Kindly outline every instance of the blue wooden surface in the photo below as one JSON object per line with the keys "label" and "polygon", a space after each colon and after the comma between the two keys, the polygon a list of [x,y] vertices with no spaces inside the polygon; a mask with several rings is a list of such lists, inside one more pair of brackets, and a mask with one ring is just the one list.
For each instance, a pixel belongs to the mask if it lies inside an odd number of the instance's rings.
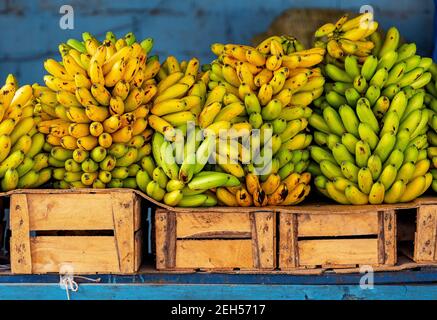
{"label": "blue wooden surface", "polygon": [[[57,53],[57,44],[71,37],[77,37],[84,31],[90,31],[101,36],[109,29],[120,35],[132,30],[141,38],[151,36],[156,40],[156,53],[163,56],[173,54],[182,60],[197,55],[205,64],[213,58],[208,46],[214,42],[231,42],[248,43],[255,34],[265,31],[273,20],[285,9],[306,7],[341,8],[358,12],[361,5],[368,4],[374,7],[376,18],[384,28],[394,25],[398,26],[405,38],[411,41],[416,41],[421,53],[430,55],[433,47],[433,0],[427,0],[282,0],[224,0],[220,1],[206,0],[170,0],[166,1],[150,0],[111,1],[107,0],[78,0],[67,2],[63,0],[0,0],[0,29],[2,33],[0,40],[0,77],[4,77],[6,73],[13,72],[17,74],[21,82],[41,82],[44,70],[42,64],[44,59]],[[75,30],[60,30],[59,25],[59,7],[65,4],[71,4],[75,10]]]}
{"label": "blue wooden surface", "polygon": [[[190,300],[194,299],[205,300],[241,299],[246,300],[302,300],[315,299],[319,300],[328,299],[332,300],[383,299],[412,299],[417,300],[430,299],[437,300],[437,270],[431,268],[418,271],[386,272],[377,272],[374,276],[374,288],[365,290],[359,287],[361,274],[337,274],[309,275],[253,274],[212,274],[196,273],[192,274],[148,273],[133,276],[125,275],[86,275],[87,279],[78,277],[74,280],[80,285],[77,292],[70,292],[70,299],[107,299],[174,300]],[[4,275],[0,275],[0,300],[9,299],[51,299],[61,300],[67,298],[65,288],[60,288],[58,275]],[[89,279],[100,280],[95,283]]]}
{"label": "blue wooden surface", "polygon": [[[176,273],[154,272],[152,273],[143,273],[135,275],[88,275],[85,277],[95,280],[99,279],[99,283],[104,284],[145,284],[149,283],[172,284],[228,284],[237,285],[242,284],[246,285],[250,284],[289,285],[353,285],[359,283],[362,274],[344,274],[326,273],[319,275],[302,275],[272,274],[230,274],[208,273],[194,273],[178,274]],[[437,283],[437,268],[431,268],[418,271],[386,272],[378,272],[374,273],[374,283],[382,285],[385,284],[422,284]],[[38,284],[59,282],[59,275],[55,274],[39,275],[16,275],[4,274],[0,276],[0,285],[18,283]],[[76,282],[88,282],[77,277]]]}
{"label": "blue wooden surface", "polygon": [[[437,285],[377,285],[372,289],[363,290],[357,285],[265,285],[261,284],[245,285],[233,285],[225,284],[207,285],[203,284],[189,285],[176,284],[172,285],[152,284],[80,284],[77,292],[70,292],[70,300],[84,300],[88,299],[105,300],[234,300],[358,300],[437,300]],[[63,300],[67,299],[66,291],[57,284],[0,284],[0,300],[37,300],[41,299],[48,300]]]}

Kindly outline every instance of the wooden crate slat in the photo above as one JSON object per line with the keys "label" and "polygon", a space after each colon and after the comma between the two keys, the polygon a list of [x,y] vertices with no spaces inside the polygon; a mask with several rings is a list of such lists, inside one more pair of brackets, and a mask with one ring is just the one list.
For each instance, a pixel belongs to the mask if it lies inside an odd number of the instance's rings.
{"label": "wooden crate slat", "polygon": [[59,272],[65,270],[76,273],[90,273],[90,269],[94,272],[120,272],[117,253],[114,241],[114,237],[106,236],[91,237],[89,236],[66,236],[62,237],[56,236],[39,236],[31,239],[32,271],[36,273]]}
{"label": "wooden crate slat", "polygon": [[155,214],[155,232],[156,254],[156,265],[158,269],[175,268],[176,242],[176,216],[175,212],[168,211],[164,210],[157,210]]}
{"label": "wooden crate slat", "polygon": [[319,214],[298,214],[298,233],[299,237],[330,236],[344,236],[367,235],[378,234],[378,218],[376,212],[361,212],[357,213],[352,213],[348,215],[340,214],[321,215]]}
{"label": "wooden crate slat", "polygon": [[262,269],[272,269],[276,264],[276,238],[271,236],[275,234],[274,229],[276,226],[275,212],[269,211],[265,212],[259,211],[251,213],[252,235],[252,242],[255,267]]}
{"label": "wooden crate slat", "polygon": [[397,260],[397,229],[396,214],[395,210],[392,210],[383,212],[384,234],[384,260],[383,265],[395,265]]}
{"label": "wooden crate slat", "polygon": [[303,240],[298,242],[299,250],[299,264],[303,266],[308,265],[329,265],[352,264],[378,264],[378,239],[339,239],[337,240]]}
{"label": "wooden crate slat", "polygon": [[437,255],[436,257],[437,248],[436,250],[437,242],[437,205],[424,205],[417,209],[417,222],[415,239],[414,258],[415,262],[426,262],[437,261]]}
{"label": "wooden crate slat", "polygon": [[251,238],[251,226],[248,212],[217,212],[209,211],[204,213],[176,213],[177,218],[176,237],[179,238],[234,238],[238,237],[247,238]]}
{"label": "wooden crate slat", "polygon": [[298,239],[297,224],[297,214],[292,214],[280,212],[279,215],[280,224],[279,233],[279,267],[282,269],[287,269],[294,268],[298,266],[298,256],[297,243]]}
{"label": "wooden crate slat", "polygon": [[235,268],[248,269],[253,269],[252,242],[251,240],[242,239],[240,240],[178,240],[176,244],[176,265],[180,268],[186,268],[231,269]]}
{"label": "wooden crate slat", "polygon": [[133,198],[133,194],[127,193],[120,193],[112,192],[111,195],[112,210],[114,222],[115,230],[114,234],[115,236],[120,271],[124,273],[129,273],[134,272],[134,232]]}
{"label": "wooden crate slat", "polygon": [[37,230],[41,231],[46,230],[112,230],[114,227],[112,215],[112,208],[110,194],[49,194],[30,194],[28,197],[28,206],[32,213],[30,216],[30,230]]}
{"label": "wooden crate slat", "polygon": [[25,194],[20,194],[11,198],[10,207],[10,221],[12,233],[10,241],[11,269],[17,273],[28,274],[32,273],[32,262],[30,238],[29,219],[29,215],[27,202],[27,198]]}

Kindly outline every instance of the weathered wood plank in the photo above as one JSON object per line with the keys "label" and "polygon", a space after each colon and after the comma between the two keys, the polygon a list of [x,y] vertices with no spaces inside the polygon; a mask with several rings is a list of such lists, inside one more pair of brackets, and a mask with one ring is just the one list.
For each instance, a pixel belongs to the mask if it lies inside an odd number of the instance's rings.
{"label": "weathered wood plank", "polygon": [[230,268],[253,269],[254,267],[253,263],[252,244],[252,240],[178,240],[176,244],[176,266],[179,268],[214,268],[223,269]]}
{"label": "weathered wood plank", "polygon": [[389,211],[386,211],[383,213],[384,217],[384,250],[385,254],[384,259],[384,265],[395,265],[397,261],[397,233],[396,212],[393,210]]}
{"label": "weathered wood plank", "polygon": [[329,265],[352,264],[378,264],[378,239],[339,239],[337,240],[302,240],[298,242],[299,250],[299,266],[312,265]]}
{"label": "weathered wood plank", "polygon": [[299,237],[328,236],[342,236],[365,235],[378,234],[378,218],[377,214],[374,210],[374,212],[352,213],[348,215],[340,214],[321,215],[319,214],[298,214],[298,233]]}
{"label": "weathered wood plank", "polygon": [[27,196],[23,194],[11,195],[10,206],[10,221],[12,233],[10,241],[11,268],[12,272],[17,273],[28,274],[32,273],[32,267],[33,265],[31,252],[29,221],[29,214],[27,200]]}
{"label": "weathered wood plank", "polygon": [[114,226],[113,222],[111,197],[109,193],[107,194],[27,194],[29,211],[33,214],[29,215],[30,221],[30,230],[112,230]]}
{"label": "weathered wood plank", "polygon": [[119,193],[113,192],[111,194],[111,198],[115,240],[120,267],[119,268],[121,272],[128,273],[134,272],[134,231],[135,228],[134,223],[134,195],[131,193]]}
{"label": "weathered wood plank", "polygon": [[437,261],[436,251],[437,224],[437,205],[422,205],[417,211],[417,229],[415,236],[415,250],[414,257],[416,262],[428,262]]}
{"label": "weathered wood plank", "polygon": [[206,212],[184,213],[176,213],[177,224],[176,233],[176,238],[196,238],[200,239],[205,238],[251,238],[251,226],[248,212],[225,212],[204,211]]}
{"label": "weathered wood plank", "polygon": [[43,236],[32,238],[31,241],[32,271],[36,273],[58,272],[67,270],[76,274],[81,273],[110,272],[120,272],[118,258],[114,238],[105,236],[93,237],[82,236],[72,237]]}
{"label": "weathered wood plank", "polygon": [[297,215],[295,214],[279,212],[279,269],[286,269],[293,268],[297,267],[297,258],[296,254],[297,244]]}
{"label": "weathered wood plank", "polygon": [[156,261],[156,265],[157,269],[175,268],[176,242],[176,216],[174,212],[158,209],[155,214],[155,243]]}

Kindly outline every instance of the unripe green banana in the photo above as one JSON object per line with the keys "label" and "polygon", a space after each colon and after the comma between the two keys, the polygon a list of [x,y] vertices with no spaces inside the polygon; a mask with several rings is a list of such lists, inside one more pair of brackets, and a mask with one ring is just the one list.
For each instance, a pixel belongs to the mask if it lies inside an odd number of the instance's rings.
{"label": "unripe green banana", "polygon": [[366,194],[369,194],[373,185],[373,180],[371,172],[367,167],[364,167],[359,170],[358,175],[358,186],[361,191]]}
{"label": "unripe green banana", "polygon": [[343,125],[347,132],[351,133],[352,134],[356,137],[360,136],[359,135],[358,130],[359,121],[360,122],[355,112],[349,105],[346,104],[339,107],[339,114],[341,118]]}
{"label": "unripe green banana", "polygon": [[72,156],[73,160],[79,163],[81,163],[86,160],[89,156],[89,152],[84,150],[79,149],[75,149],[73,152]]}
{"label": "unripe green banana", "polygon": [[350,153],[354,155],[355,153],[356,145],[358,142],[359,141],[353,134],[349,133],[346,133],[342,135],[341,140],[342,142]]}
{"label": "unripe green banana", "polygon": [[[35,161],[32,159],[28,157],[25,157],[23,161],[16,169],[19,176],[20,177],[21,177],[30,171],[34,167]],[[48,161],[48,156],[47,159]]]}
{"label": "unripe green banana", "polygon": [[122,188],[123,186],[123,181],[119,179],[111,179],[111,180],[107,185],[108,188]]}
{"label": "unripe green banana", "polygon": [[[346,90],[353,87],[353,85],[352,83],[336,82],[334,83],[333,84],[331,90],[327,90],[328,93],[332,91],[342,96],[342,98],[345,94]],[[341,100],[341,98],[337,98],[336,100]],[[329,99],[325,99],[328,101],[329,103]]]}
{"label": "unripe green banana", "polygon": [[128,148],[128,152],[123,156],[117,159],[116,162],[116,166],[119,167],[127,167],[134,163],[136,161],[138,153],[138,149],[131,147],[133,148]]}
{"label": "unripe green banana", "polygon": [[178,206],[181,207],[197,207],[201,206],[208,200],[208,196],[207,196],[204,194],[199,194],[197,195],[193,195],[187,196],[189,195],[184,195],[182,199],[178,202]]}
{"label": "unripe green banana", "polygon": [[51,156],[57,160],[61,161],[65,161],[68,159],[72,158],[73,151],[64,149],[65,148],[59,147],[54,147],[51,151]]}
{"label": "unripe green banana", "polygon": [[1,187],[3,191],[9,191],[17,188],[18,183],[19,179],[19,176],[16,170],[11,168],[8,168],[5,172],[2,180],[1,181]]}
{"label": "unripe green banana", "polygon": [[410,57],[415,55],[417,49],[415,43],[408,43],[410,44],[404,43],[406,44],[401,45],[398,50],[397,49],[398,55],[397,62],[403,61],[404,60]]}
{"label": "unripe green banana", "polygon": [[8,169],[15,169],[23,162],[24,158],[24,153],[20,150],[19,150],[10,154],[0,165],[0,178],[4,177]]}
{"label": "unripe green banana", "polygon": [[378,155],[382,162],[385,162],[392,151],[396,143],[396,135],[392,132],[388,132],[383,135],[382,136],[376,147],[374,151],[374,154]]}
{"label": "unripe green banana", "polygon": [[342,171],[340,167],[334,163],[328,160],[322,160],[320,163],[320,169],[323,175],[329,179],[330,180],[332,180],[337,177],[341,177],[343,176]]}
{"label": "unripe green banana", "polygon": [[404,159],[404,154],[401,150],[397,149],[394,149],[391,153],[387,160],[385,161],[384,166],[385,168],[387,165],[391,165],[395,166],[396,170],[400,170],[398,169],[402,166]]}
{"label": "unripe green banana", "polygon": [[350,154],[346,147],[341,143],[337,143],[332,150],[333,157],[334,157],[338,165],[340,165],[345,161],[347,161],[354,162],[354,158],[352,154]]}
{"label": "unripe green banana", "polygon": [[385,40],[383,44],[379,53],[380,58],[384,56],[387,52],[394,51],[398,48],[399,43],[400,39],[400,34],[397,28],[393,27],[389,28],[389,29],[386,34]]}
{"label": "unripe green banana", "polygon": [[36,133],[36,134],[32,136],[32,142],[31,146],[26,155],[28,156],[26,157],[32,158],[36,155],[42,151],[45,142],[45,138],[43,134],[41,133]]}
{"label": "unripe green banana", "polygon": [[358,181],[358,173],[360,169],[354,163],[350,161],[343,161],[341,165],[341,171],[344,177],[355,183],[359,182]]}
{"label": "unripe green banana", "polygon": [[401,180],[406,184],[410,181],[414,174],[416,168],[414,162],[405,162],[399,169],[396,176],[395,180]]}
{"label": "unripe green banana", "polygon": [[370,85],[372,86],[376,86],[377,88],[382,89],[388,78],[388,73],[387,69],[383,68],[382,69],[378,69],[373,76],[370,81]]}
{"label": "unripe green banana", "polygon": [[383,119],[383,126],[379,134],[381,137],[385,134],[389,132],[397,133],[399,129],[399,121],[400,123],[399,117],[396,111],[389,111],[385,116]]}
{"label": "unripe green banana", "polygon": [[380,129],[379,128],[379,123],[371,109],[369,101],[365,98],[361,98],[358,102],[356,108],[357,115],[361,123],[367,124],[373,131],[374,133],[378,134]]}
{"label": "unripe green banana", "polygon": [[403,76],[405,72],[406,67],[406,63],[405,62],[401,62],[399,63],[398,63],[389,71],[387,79],[385,83],[386,88],[387,87],[391,85],[397,84],[399,81]]}
{"label": "unripe green banana", "polygon": [[[391,100],[392,99],[400,92],[400,87],[396,84],[392,84],[387,86],[382,92],[382,96],[386,96],[387,98]],[[387,83],[385,84],[387,85]]]}
{"label": "unripe green banana", "polygon": [[390,190],[389,189],[395,181],[397,175],[397,171],[395,166],[393,165],[388,165],[383,169],[381,174],[379,178],[379,180],[384,186],[386,190]]}
{"label": "unripe green banana", "polygon": [[359,75],[360,75],[360,67],[358,63],[358,59],[355,56],[351,55],[347,55],[345,59],[345,70],[348,75],[352,78],[354,78]]}
{"label": "unripe green banana", "polygon": [[331,132],[339,136],[340,136],[346,132],[346,130],[343,125],[341,118],[337,111],[333,108],[332,107],[328,107],[323,110],[323,117]]}
{"label": "unripe green banana", "polygon": [[403,151],[406,149],[409,143],[410,139],[410,134],[409,130],[405,129],[403,130],[399,130],[397,134],[397,138],[395,146],[395,148],[400,150]]}
{"label": "unripe green banana", "polygon": [[90,152],[90,156],[94,161],[98,163],[102,161],[106,158],[107,153],[106,149],[100,146],[97,146]]}
{"label": "unripe green banana", "polygon": [[395,51],[390,51],[386,53],[385,52],[384,56],[380,57],[377,69],[381,69],[385,68],[387,70],[391,70],[394,65],[397,61],[398,57],[398,53]]}
{"label": "unripe green banana", "polygon": [[137,172],[136,178],[136,182],[139,189],[144,192],[147,192],[147,185],[152,181],[148,173],[144,170],[141,170]]}
{"label": "unripe green banana", "polygon": [[361,140],[356,143],[355,152],[355,162],[359,167],[363,167],[367,166],[371,153],[370,147],[368,143],[362,140]]}
{"label": "unripe green banana", "polygon": [[374,85],[370,85],[372,86],[369,86],[365,94],[365,96],[368,100],[370,104],[370,106],[372,106],[376,103],[377,99],[380,97],[381,92],[379,87]]}
{"label": "unripe green banana", "polygon": [[355,78],[353,82],[354,87],[358,93],[359,92],[361,94],[365,93],[368,87],[368,84],[366,79],[362,76],[359,76]]}
{"label": "unripe green banana", "polygon": [[327,64],[325,67],[325,71],[328,77],[335,81],[346,82],[351,82],[354,80],[353,79],[347,72],[332,64]]}
{"label": "unripe green banana", "polygon": [[358,100],[360,99],[361,95],[353,86],[352,88],[350,88],[345,91],[345,95],[348,105],[353,106],[355,106]]}
{"label": "unripe green banana", "polygon": [[372,78],[377,68],[378,64],[378,60],[376,57],[372,56],[368,56],[365,61],[361,69],[361,75],[368,81]]}
{"label": "unripe green banana", "polygon": [[[93,161],[92,159],[88,158],[83,162],[81,163],[81,167],[84,173],[93,173],[99,170],[99,164]],[[81,178],[77,179],[80,180],[80,179]],[[74,181],[76,181],[75,179]]]}
{"label": "unripe green banana", "polygon": [[[100,169],[101,169],[105,171],[111,171],[115,168],[116,164],[116,159],[115,157],[111,155],[107,155],[105,159],[101,162],[99,164]],[[88,160],[87,158],[85,161]]]}
{"label": "unripe green banana", "polygon": [[39,173],[36,172],[32,170],[30,171],[21,177],[20,177],[18,181],[17,188],[22,189],[28,188],[32,188],[37,182],[39,178]]}
{"label": "unripe green banana", "polygon": [[375,149],[379,141],[379,139],[375,132],[372,129],[367,123],[360,123],[358,127],[359,136],[361,140],[367,142],[372,150]]}

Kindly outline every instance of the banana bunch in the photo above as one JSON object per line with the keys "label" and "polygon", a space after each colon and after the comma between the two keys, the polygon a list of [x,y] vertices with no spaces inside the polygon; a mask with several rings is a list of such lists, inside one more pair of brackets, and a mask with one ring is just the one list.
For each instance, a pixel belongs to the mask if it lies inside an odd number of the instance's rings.
{"label": "banana bunch", "polygon": [[314,139],[317,145],[311,146],[311,157],[317,164],[310,165],[309,169],[315,176],[315,185],[325,195],[342,204],[373,204],[406,202],[411,201],[425,192],[432,183],[432,176],[429,172],[430,161],[427,157],[427,139],[428,123],[433,114],[424,105],[425,92],[424,88],[430,80],[431,74],[428,70],[432,64],[432,60],[415,55],[416,49],[415,44],[404,44],[399,47],[399,33],[395,27],[388,30],[386,38],[376,56],[368,56],[361,67],[358,63],[358,59],[353,56],[345,56],[344,69],[328,63],[325,67],[327,78],[324,96],[314,102],[317,108],[308,121],[315,130]]}
{"label": "banana bunch", "polygon": [[240,185],[239,179],[231,174],[215,170],[207,163],[213,150],[214,140],[211,136],[206,138],[202,141],[198,140],[200,131],[198,127],[188,128],[185,136],[179,129],[176,141],[172,143],[159,132],[154,133],[152,141],[152,155],[144,157],[141,162],[141,168],[136,177],[138,187],[153,199],[163,202],[170,206],[188,207],[211,206],[217,205],[217,198],[213,190],[220,187],[236,187]]}
{"label": "banana bunch", "polygon": [[157,56],[148,56],[153,46],[153,40],[149,38],[138,44],[133,33],[129,33],[118,40],[112,32],[108,32],[102,43],[89,33],[83,33],[83,41],[71,39],[58,47],[62,58],[61,62],[51,59],[45,60],[44,67],[49,74],[44,77],[45,86],[33,85],[33,89],[36,99],[35,112],[41,119],[37,126],[38,130],[46,136],[47,150],[50,154],[49,163],[54,169],[53,176],[57,181],[55,185],[58,189],[73,187],[80,188],[91,187],[96,188],[115,187],[136,188],[136,174],[140,167],[137,163],[152,151],[150,142],[153,131],[148,125],[148,116],[151,102],[158,90],[155,78],[160,69],[160,63]]}
{"label": "banana bunch", "polygon": [[5,83],[0,89],[0,183],[2,191],[7,191],[19,188],[35,188],[44,184],[50,180],[53,171],[49,168],[48,158],[48,154],[44,152],[45,139],[43,134],[37,132],[36,125],[42,119],[34,115],[34,110],[35,102],[33,90],[30,85],[19,87],[18,83],[15,77],[11,74],[7,76]]}
{"label": "banana bunch", "polygon": [[352,55],[358,57],[359,61],[363,62],[367,56],[372,55],[372,50],[380,46],[380,35],[374,32],[378,29],[378,23],[373,20],[373,13],[367,12],[349,20],[347,15],[342,16],[335,24],[331,23],[325,24],[315,31],[316,42],[314,46],[319,47],[326,48],[327,52],[327,62],[332,63],[336,61],[343,61],[347,55]]}
{"label": "banana bunch", "polygon": [[[304,49],[300,42],[291,37],[273,36],[263,41],[256,47],[232,44],[213,44],[210,49],[219,57],[209,65],[208,95],[203,108],[197,118],[199,127],[207,132],[213,132],[216,137],[217,152],[214,156],[220,169],[242,180],[246,177],[251,177],[238,188],[222,187],[216,190],[216,195],[220,203],[229,206],[237,205],[242,206],[289,205],[299,203],[309,192],[309,185],[310,176],[305,171],[309,163],[309,153],[306,149],[312,141],[312,136],[305,133],[312,110],[309,105],[323,94],[324,79],[320,69],[315,66],[323,60],[325,50],[321,48]],[[227,138],[218,137],[221,130],[231,132]]]}
{"label": "banana bunch", "polygon": [[432,189],[437,193],[437,66],[434,62],[429,69],[432,75],[432,79],[426,86],[425,102],[428,107],[430,114],[428,122],[430,128],[428,132],[428,143],[429,141],[428,154],[429,158],[432,162],[431,167],[433,168],[431,171],[433,178]]}
{"label": "banana bunch", "polygon": [[186,132],[186,125],[190,122],[197,123],[197,117],[201,110],[205,102],[208,79],[208,74],[199,72],[200,63],[196,58],[186,61],[179,62],[174,56],[169,56],[158,71],[157,78],[157,91],[153,101],[153,105],[150,111],[149,122],[150,126],[157,132],[161,133],[170,141],[176,140],[176,129],[180,129]]}

